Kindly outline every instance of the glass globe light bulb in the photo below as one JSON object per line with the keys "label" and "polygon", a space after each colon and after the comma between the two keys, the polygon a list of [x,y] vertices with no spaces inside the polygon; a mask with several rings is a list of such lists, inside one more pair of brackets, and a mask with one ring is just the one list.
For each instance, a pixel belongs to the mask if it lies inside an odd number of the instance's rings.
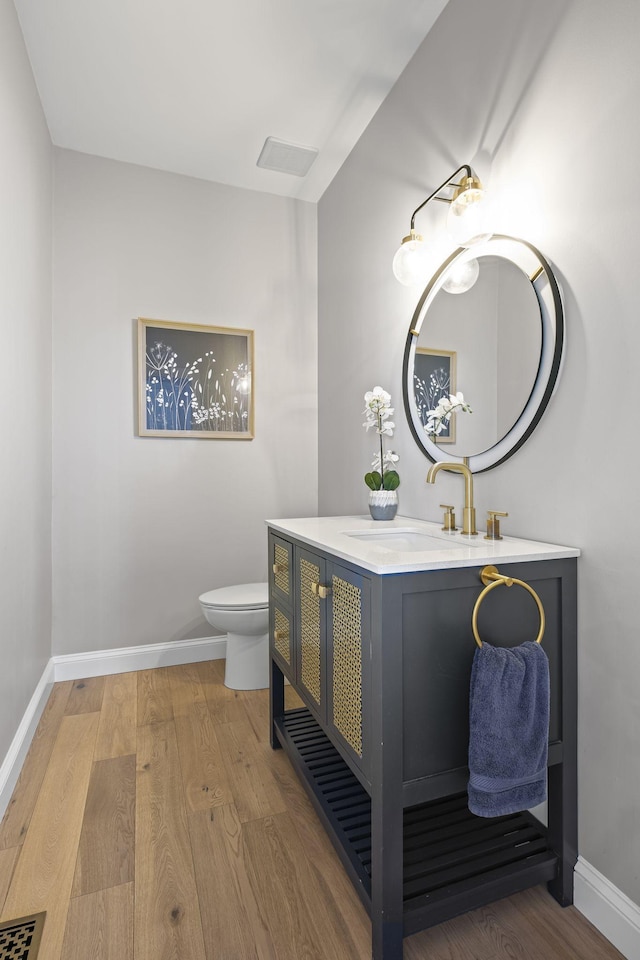
{"label": "glass globe light bulb", "polygon": [[462,263],[454,263],[447,272],[447,278],[441,288],[448,293],[453,294],[459,294],[468,291],[475,283],[479,275],[479,263],[475,258]]}
{"label": "glass globe light bulb", "polygon": [[488,207],[485,192],[476,178],[468,178],[463,183],[450,204],[447,219],[447,230],[451,237],[459,246],[468,247],[473,244],[490,238],[492,232],[488,225]]}
{"label": "glass globe light bulb", "polygon": [[424,281],[427,274],[429,264],[428,251],[421,237],[412,230],[409,236],[404,238],[393,259],[393,271],[397,280],[405,286],[412,286]]}

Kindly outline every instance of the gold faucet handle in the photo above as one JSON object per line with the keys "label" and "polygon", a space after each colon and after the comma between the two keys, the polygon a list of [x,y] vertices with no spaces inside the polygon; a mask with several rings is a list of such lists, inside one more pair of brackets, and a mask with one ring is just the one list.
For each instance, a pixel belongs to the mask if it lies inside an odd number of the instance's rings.
{"label": "gold faucet handle", "polygon": [[453,505],[440,504],[440,508],[445,510],[442,530],[448,532],[452,532],[456,531],[454,507]]}
{"label": "gold faucet handle", "polygon": [[487,531],[484,539],[491,540],[499,540],[503,539],[500,533],[500,520],[497,518],[507,517],[509,513],[490,510],[487,513]]}

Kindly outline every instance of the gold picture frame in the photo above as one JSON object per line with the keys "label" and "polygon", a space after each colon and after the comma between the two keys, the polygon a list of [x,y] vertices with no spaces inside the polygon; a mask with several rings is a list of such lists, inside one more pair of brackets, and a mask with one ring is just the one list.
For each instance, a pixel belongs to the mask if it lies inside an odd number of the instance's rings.
{"label": "gold picture frame", "polygon": [[250,440],[254,438],[254,347],[253,330],[183,323],[138,317],[138,437]]}
{"label": "gold picture frame", "polygon": [[[416,404],[423,427],[427,424],[429,410],[435,409],[442,396],[448,396],[456,392],[456,351],[416,347],[414,374],[414,392]],[[452,415],[442,432],[432,440],[439,445],[456,443],[456,414]]]}

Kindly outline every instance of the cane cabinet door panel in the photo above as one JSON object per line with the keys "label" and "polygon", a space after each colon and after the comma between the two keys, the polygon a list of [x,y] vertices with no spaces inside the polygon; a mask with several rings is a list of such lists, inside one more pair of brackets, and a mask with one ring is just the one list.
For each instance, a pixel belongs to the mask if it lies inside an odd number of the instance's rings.
{"label": "cane cabinet door panel", "polygon": [[324,650],[326,631],[326,604],[324,594],[326,588],[325,579],[326,565],[324,560],[309,551],[295,548],[295,561],[296,626],[294,646],[296,681],[299,690],[310,708],[322,723],[325,718],[325,694],[326,678],[324,660]]}
{"label": "cane cabinet door panel", "polygon": [[369,620],[370,608],[368,580],[339,565],[329,564],[328,582],[330,586],[327,615],[327,726],[331,735],[366,774],[368,768],[370,701],[370,666],[371,660]]}

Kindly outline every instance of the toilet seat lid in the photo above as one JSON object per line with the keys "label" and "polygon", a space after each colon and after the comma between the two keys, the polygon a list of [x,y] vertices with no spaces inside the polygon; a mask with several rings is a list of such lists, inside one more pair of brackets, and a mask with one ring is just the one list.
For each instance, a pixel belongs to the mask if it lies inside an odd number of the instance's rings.
{"label": "toilet seat lid", "polygon": [[249,583],[219,588],[206,592],[199,597],[199,602],[206,606],[234,609],[243,609],[247,610],[268,607],[268,583]]}

